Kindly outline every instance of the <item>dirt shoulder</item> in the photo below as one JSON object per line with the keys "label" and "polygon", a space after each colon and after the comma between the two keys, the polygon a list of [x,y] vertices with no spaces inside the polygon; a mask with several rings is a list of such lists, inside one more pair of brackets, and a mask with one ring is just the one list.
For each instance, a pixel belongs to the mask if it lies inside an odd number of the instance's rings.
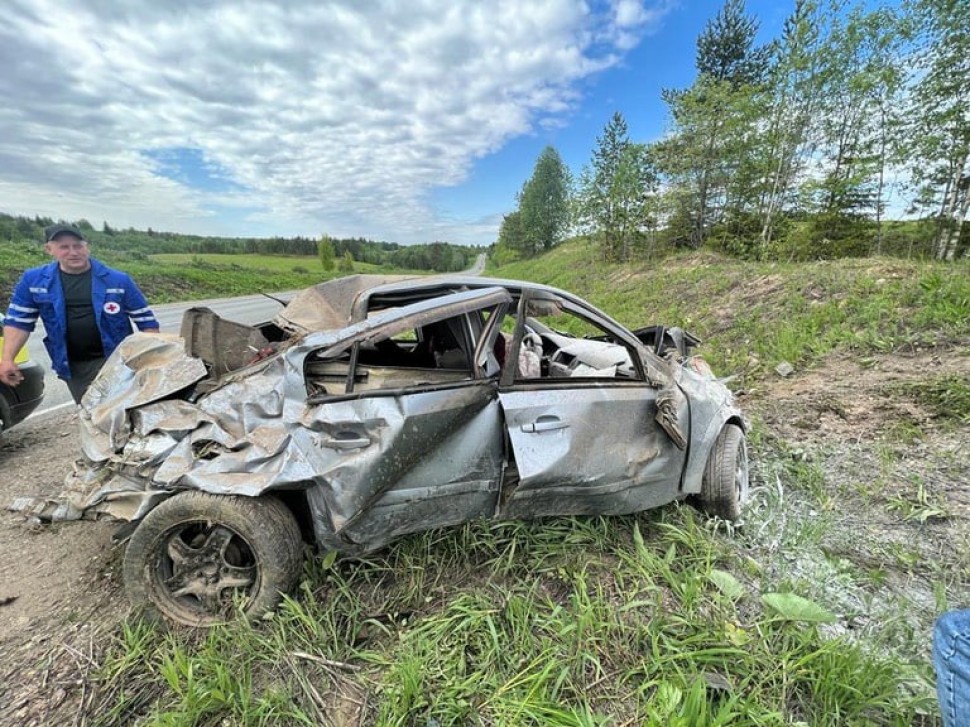
{"label": "dirt shoulder", "polygon": [[[92,658],[127,610],[119,578],[119,547],[112,544],[111,535],[117,526],[110,523],[65,523],[52,526],[30,524],[16,514],[0,512],[0,725],[36,725],[68,722],[78,710],[86,691],[86,674],[93,664]],[[74,411],[62,411],[29,420],[0,438],[0,506],[6,508],[16,497],[57,494],[79,451]]]}
{"label": "dirt shoulder", "polygon": [[970,607],[970,424],[947,414],[944,397],[928,402],[926,392],[952,381],[961,393],[970,381],[970,352],[964,346],[890,355],[833,355],[815,369],[773,378],[744,397],[743,406],[764,430],[760,450],[768,455],[758,462],[761,484],[749,507],[751,521],[759,521],[757,537],[750,534],[754,558],[765,568],[766,580],[792,586],[842,615],[842,631],[877,650],[893,651],[906,662],[928,664],[935,616],[942,610]]}

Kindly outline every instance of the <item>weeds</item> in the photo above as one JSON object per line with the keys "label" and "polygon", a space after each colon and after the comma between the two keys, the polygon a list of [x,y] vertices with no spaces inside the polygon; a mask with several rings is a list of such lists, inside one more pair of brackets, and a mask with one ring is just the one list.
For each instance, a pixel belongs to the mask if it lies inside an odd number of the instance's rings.
{"label": "weeds", "polygon": [[[298,598],[287,599],[271,620],[255,624],[242,622],[212,629],[203,635],[175,632],[163,635],[138,622],[129,623],[101,669],[100,690],[111,699],[98,724],[120,724],[139,719],[155,724],[315,724],[334,719],[334,705],[373,725],[548,725],[669,724],[674,725],[785,724],[800,720],[819,725],[902,724],[914,716],[920,700],[901,695],[895,661],[867,654],[842,637],[825,637],[812,622],[819,619],[793,595],[779,594],[772,609],[760,607],[758,578],[739,565],[734,547],[688,507],[675,507],[655,516],[562,519],[549,523],[475,524],[454,531],[421,534],[367,560],[308,565]],[[415,589],[410,572],[424,585]]]}
{"label": "weeds", "polygon": [[931,498],[923,482],[916,482],[916,490],[909,496],[903,493],[895,494],[889,498],[887,506],[888,510],[896,513],[905,521],[914,521],[922,523],[932,519],[946,519],[950,514],[944,503],[935,498]]}
{"label": "weeds", "polygon": [[970,423],[970,380],[955,374],[936,377],[931,377],[896,388],[898,393],[910,396],[928,409],[932,416],[965,424]]}

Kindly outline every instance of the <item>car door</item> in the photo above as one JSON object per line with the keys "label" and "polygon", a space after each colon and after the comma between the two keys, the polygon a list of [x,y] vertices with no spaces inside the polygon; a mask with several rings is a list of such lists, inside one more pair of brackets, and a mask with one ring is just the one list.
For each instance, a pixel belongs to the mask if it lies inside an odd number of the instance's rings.
{"label": "car door", "polygon": [[[494,513],[503,464],[503,433],[496,379],[487,375],[496,365],[483,353],[497,334],[494,326],[472,325],[472,320],[500,320],[510,299],[505,290],[493,288],[450,295],[385,313],[363,323],[349,341],[308,355],[304,364],[309,396],[300,436],[305,438],[301,450],[310,453],[317,485],[308,492],[312,509],[326,521],[316,534],[324,544],[336,537],[342,547],[357,545],[366,551],[405,533],[460,523]],[[453,333],[452,340],[463,348],[464,356],[412,356],[425,331],[445,328]]]}
{"label": "car door", "polygon": [[[565,322],[581,331],[577,334],[553,330],[526,316],[528,309],[527,295],[520,302],[515,342],[536,334],[542,339],[542,361],[538,377],[524,378],[519,371],[510,375],[507,368],[516,362],[507,359],[499,395],[518,479],[511,479],[500,504],[501,515],[512,517],[575,514],[617,514],[633,512],[667,503],[678,496],[685,455],[656,422],[658,389],[645,378],[636,347],[599,321],[586,316],[584,310],[567,300],[545,300],[542,311],[571,319]],[[676,416],[683,431],[688,431],[688,411],[684,402]],[[513,344],[508,359],[523,352]],[[526,320],[535,322],[526,329]]]}

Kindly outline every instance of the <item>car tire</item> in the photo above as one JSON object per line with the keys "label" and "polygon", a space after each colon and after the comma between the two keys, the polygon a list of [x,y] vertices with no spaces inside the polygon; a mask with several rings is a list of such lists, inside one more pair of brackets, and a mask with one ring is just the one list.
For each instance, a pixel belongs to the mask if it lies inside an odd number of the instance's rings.
{"label": "car tire", "polygon": [[749,487],[749,475],[746,439],[743,430],[735,424],[726,424],[721,431],[709,455],[702,483],[700,498],[701,509],[709,515],[719,517],[725,520],[735,521],[740,518],[742,505],[746,501]]}
{"label": "car tire", "polygon": [[191,626],[210,626],[228,621],[242,614],[259,617],[276,607],[284,593],[292,588],[300,574],[302,563],[302,541],[299,527],[292,513],[278,500],[269,497],[253,498],[215,495],[186,490],[162,502],[145,517],[132,534],[124,557],[123,574],[126,592],[133,605],[150,617],[160,616],[179,624]]}

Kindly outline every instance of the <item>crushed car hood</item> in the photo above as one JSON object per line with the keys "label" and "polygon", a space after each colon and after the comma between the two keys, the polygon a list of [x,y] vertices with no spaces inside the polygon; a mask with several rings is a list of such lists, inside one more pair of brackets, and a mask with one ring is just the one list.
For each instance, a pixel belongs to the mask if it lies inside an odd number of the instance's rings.
{"label": "crushed car hood", "polygon": [[[169,334],[132,334],[115,350],[83,399],[79,414],[81,447],[86,460],[78,463],[59,501],[43,503],[24,500],[11,508],[45,519],[96,519],[103,515],[130,521],[142,517],[161,499],[180,489],[197,489],[212,493],[251,496],[301,483],[306,487],[327,474],[328,469],[310,435],[314,407],[307,407],[307,393],[303,379],[304,360],[311,351],[329,353],[378,335],[392,335],[403,322],[426,309],[430,314],[453,315],[483,304],[509,303],[509,294],[499,287],[453,294],[445,305],[441,299],[383,312],[353,325],[294,338],[283,351],[224,376],[208,393],[187,399],[178,395],[208,377],[205,362],[186,353],[183,338]],[[344,499],[348,511],[336,508],[330,513],[336,523],[350,520],[355,502],[369,493],[355,491],[353,500]],[[337,452],[333,467],[345,459]]]}

